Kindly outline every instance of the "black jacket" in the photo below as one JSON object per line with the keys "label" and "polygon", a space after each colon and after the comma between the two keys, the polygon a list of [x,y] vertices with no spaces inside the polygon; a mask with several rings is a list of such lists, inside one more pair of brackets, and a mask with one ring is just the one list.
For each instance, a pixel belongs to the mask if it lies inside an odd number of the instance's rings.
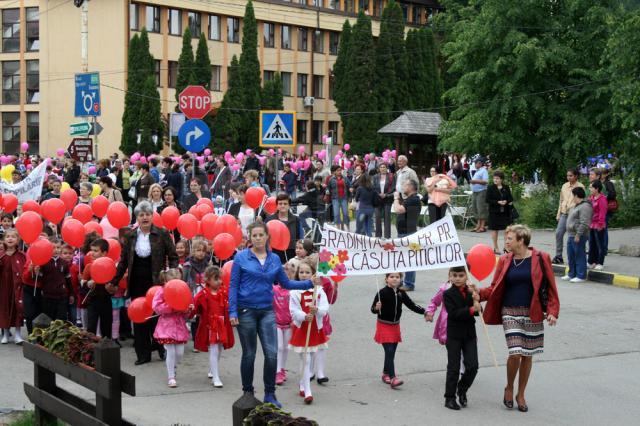
{"label": "black jacket", "polygon": [[[375,296],[371,307],[371,312],[377,315],[379,321],[389,324],[395,324],[399,323],[402,313],[402,304],[406,305],[411,310],[422,315],[425,313],[425,309],[419,305],[415,304],[405,291],[394,289],[388,286],[384,286]],[[380,313],[374,308],[379,300],[382,304]]]}
{"label": "black jacket", "polygon": [[[503,184],[502,190],[498,189],[496,185],[492,184],[487,186],[486,199],[490,213],[509,213],[512,206],[513,198],[509,186]],[[499,205],[497,201],[503,201],[506,200],[508,205],[503,206]]]}
{"label": "black jacket", "polygon": [[395,183],[395,179],[392,173],[387,173],[387,177],[385,183],[384,189],[384,193],[380,193],[380,174],[377,174],[373,177],[372,182],[373,189],[378,193],[382,202],[378,204],[386,204],[391,205],[394,199]]}
{"label": "black jacket", "polygon": [[475,322],[474,316],[478,315],[477,311],[472,315],[470,309],[473,305],[473,299],[472,295],[468,290],[464,299],[457,287],[452,285],[449,289],[445,291],[443,296],[444,304],[448,314],[447,325],[447,339],[467,339],[476,337]]}
{"label": "black jacket", "polygon": [[254,170],[258,171],[259,174],[261,170],[261,169],[258,157],[256,155],[255,157],[247,156],[245,161],[245,165],[244,170],[245,172],[249,170]]}
{"label": "black jacket", "polygon": [[317,189],[315,188],[310,191],[304,192],[302,196],[296,198],[290,203],[294,205],[298,204],[302,205],[306,205],[311,212],[316,213],[321,209],[318,202],[319,193]]}

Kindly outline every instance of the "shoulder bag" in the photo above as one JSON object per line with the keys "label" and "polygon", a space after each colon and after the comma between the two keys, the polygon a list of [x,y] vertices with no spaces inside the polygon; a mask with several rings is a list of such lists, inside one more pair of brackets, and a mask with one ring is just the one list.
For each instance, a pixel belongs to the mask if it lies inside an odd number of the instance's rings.
{"label": "shoulder bag", "polygon": [[540,266],[542,271],[542,280],[538,291],[539,295],[539,299],[542,307],[542,311],[546,314],[548,305],[548,288],[549,282],[545,271],[542,253],[538,252]]}

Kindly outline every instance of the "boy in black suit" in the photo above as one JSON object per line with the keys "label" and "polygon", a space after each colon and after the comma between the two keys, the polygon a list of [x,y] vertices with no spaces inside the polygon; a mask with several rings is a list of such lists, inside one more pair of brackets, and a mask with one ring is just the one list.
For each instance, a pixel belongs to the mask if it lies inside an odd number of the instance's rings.
{"label": "boy in black suit", "polygon": [[[467,405],[467,398],[466,393],[472,384],[477,373],[478,367],[477,341],[474,316],[479,315],[481,308],[479,302],[479,295],[467,286],[467,276],[465,267],[450,267],[449,276],[452,286],[443,293],[444,305],[448,314],[447,323],[447,341],[446,345],[448,358],[445,397],[445,406],[456,411]],[[461,351],[463,356],[465,371],[459,381]],[[460,405],[456,401],[456,388]]]}

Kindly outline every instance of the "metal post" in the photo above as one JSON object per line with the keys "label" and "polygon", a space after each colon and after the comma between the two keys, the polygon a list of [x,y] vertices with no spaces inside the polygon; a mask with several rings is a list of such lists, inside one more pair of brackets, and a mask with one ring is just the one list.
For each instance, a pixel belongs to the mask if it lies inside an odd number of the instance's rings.
{"label": "metal post", "polygon": [[88,72],[88,15],[89,1],[84,1],[81,8],[81,61],[82,72],[84,73]]}
{"label": "metal post", "polygon": [[93,122],[92,127],[93,125],[94,141],[94,159],[97,161],[99,159],[98,152],[98,143],[97,122],[97,117],[93,115]]}

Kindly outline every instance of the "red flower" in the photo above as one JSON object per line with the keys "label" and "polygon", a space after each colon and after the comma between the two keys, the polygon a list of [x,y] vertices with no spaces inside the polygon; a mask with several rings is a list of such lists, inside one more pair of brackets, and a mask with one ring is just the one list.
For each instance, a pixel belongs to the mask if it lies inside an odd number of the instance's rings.
{"label": "red flower", "polygon": [[395,245],[393,243],[389,242],[383,245],[384,250],[387,251],[394,251],[395,249]]}
{"label": "red flower", "polygon": [[342,263],[343,263],[349,259],[348,252],[345,250],[339,250],[338,253],[338,258],[341,264]]}

